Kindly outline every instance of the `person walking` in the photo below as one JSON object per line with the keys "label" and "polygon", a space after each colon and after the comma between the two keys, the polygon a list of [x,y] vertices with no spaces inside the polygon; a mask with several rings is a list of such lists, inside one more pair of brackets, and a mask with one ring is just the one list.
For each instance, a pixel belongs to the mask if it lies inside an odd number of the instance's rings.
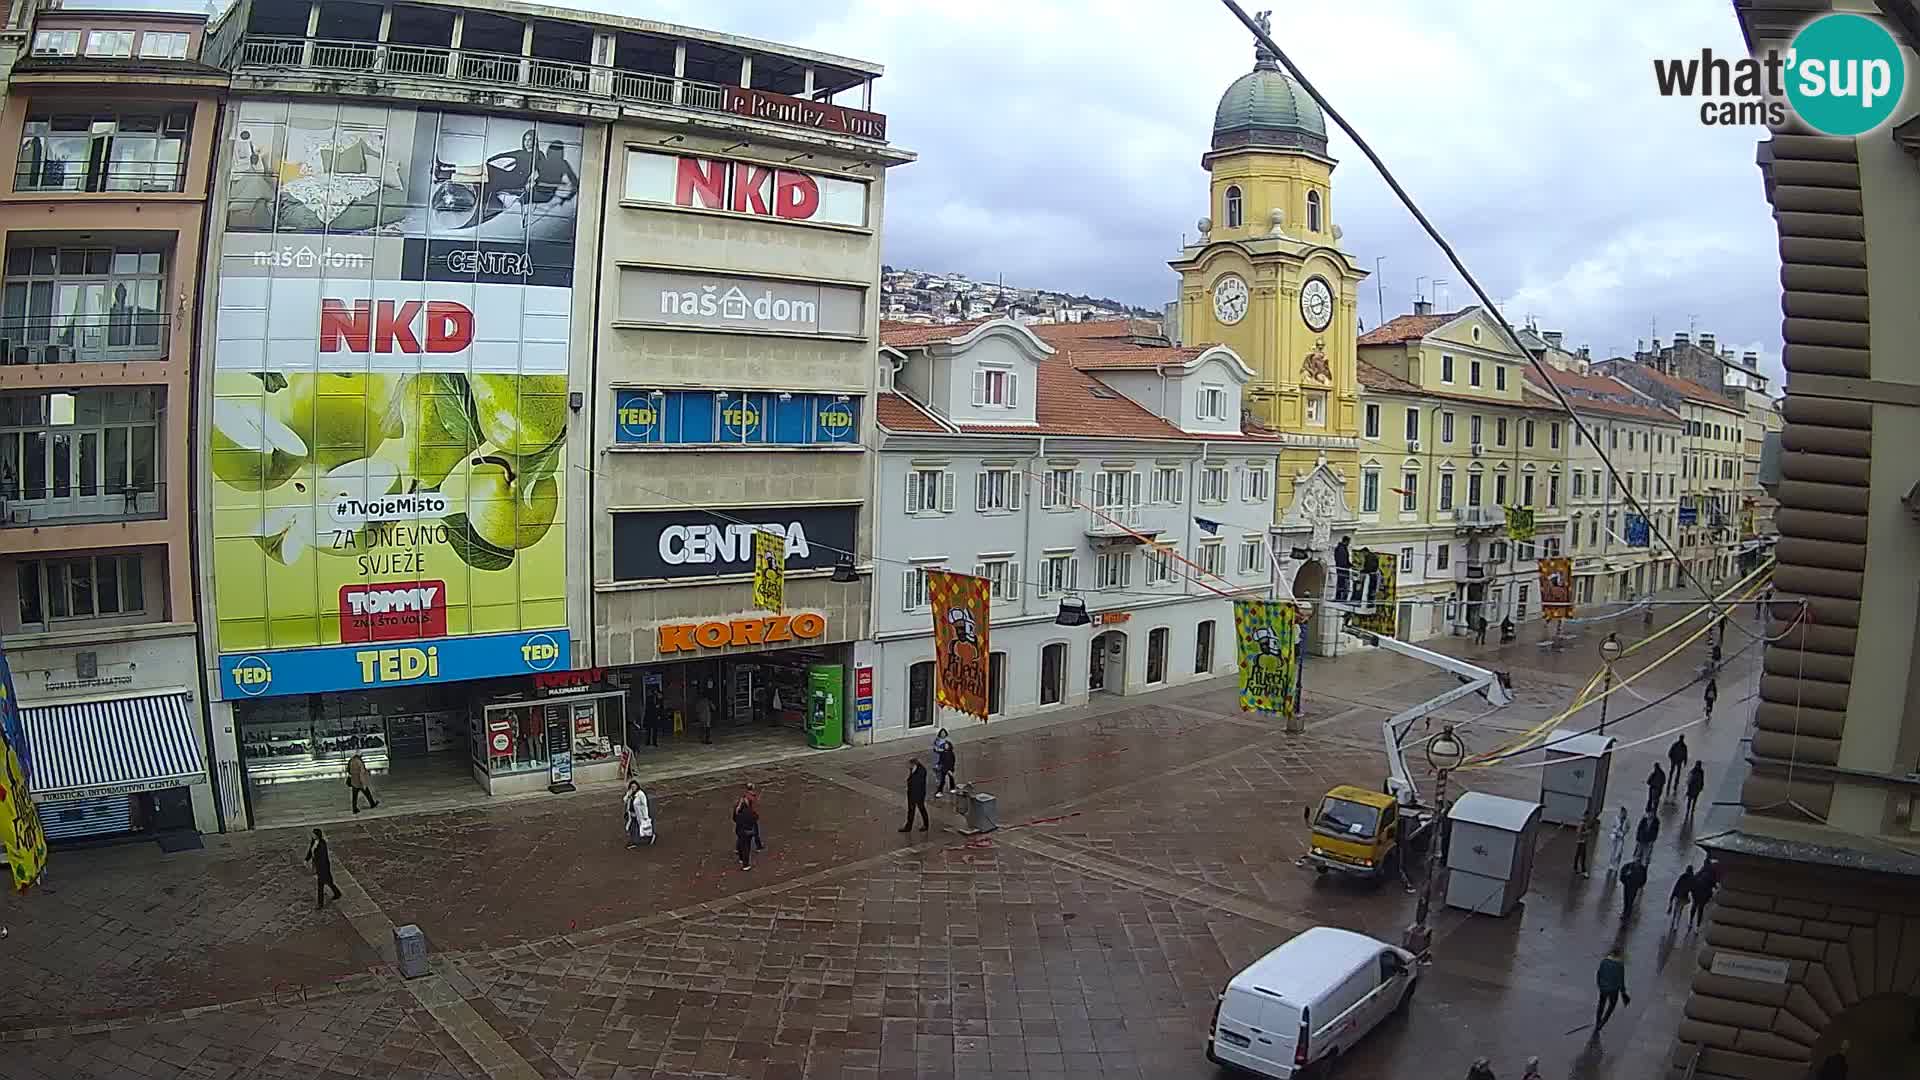
{"label": "person walking", "polygon": [[370,808],[377,808],[379,804],[375,797],[371,782],[371,771],[362,754],[356,753],[349,760],[347,767],[347,779],[352,795],[352,811],[356,814],[360,812],[360,798],[363,793],[366,797]]}
{"label": "person walking", "polygon": [[954,770],[957,759],[956,750],[947,730],[941,727],[932,743],[934,785],[932,797],[941,797],[946,790],[957,787],[957,780],[954,774]]}
{"label": "person walking", "polygon": [[696,691],[697,695],[694,704],[694,718],[702,733],[703,744],[711,744],[713,740],[714,720],[714,707],[706,687],[703,686]]}
{"label": "person walking", "polygon": [[1631,832],[1627,808],[1619,807],[1617,817],[1611,829],[1610,836],[1611,843],[1608,866],[1608,874],[1610,878],[1617,874],[1621,866],[1627,840]]}
{"label": "person walking", "polygon": [[1717,685],[1717,679],[1710,677],[1705,685],[1704,694],[1704,716],[1705,722],[1710,724],[1718,694]]}
{"label": "person walking", "polygon": [[1716,890],[1719,872],[1717,864],[1709,857],[1695,874],[1692,884],[1693,905],[1689,915],[1689,930],[1697,929],[1704,915],[1707,906]]}
{"label": "person walking", "polygon": [[1646,813],[1651,814],[1656,812],[1660,799],[1666,788],[1666,775],[1657,761],[1648,776],[1645,782],[1648,792],[1648,797],[1646,805]]}
{"label": "person walking", "polygon": [[1677,792],[1683,780],[1683,775],[1689,756],[1689,749],[1682,733],[1670,747],[1667,755],[1670,766],[1668,777],[1668,786],[1669,794]]}
{"label": "person walking", "polygon": [[1541,1059],[1536,1055],[1529,1058],[1520,1080],[1543,1080],[1541,1069]]}
{"label": "person walking", "polygon": [[754,840],[758,830],[758,817],[753,803],[744,796],[736,802],[733,811],[733,819],[736,838],[736,853],[742,871],[750,871]]}
{"label": "person walking", "polygon": [[328,845],[320,829],[315,827],[304,862],[312,866],[316,877],[317,891],[316,910],[324,909],[327,893],[331,891],[333,899],[337,901],[342,895],[334,881],[331,869]]}
{"label": "person walking", "polygon": [[643,717],[646,745],[655,747],[659,746],[659,733],[666,720],[666,707],[663,693],[658,686],[649,686],[646,690],[644,700]]}
{"label": "person walking", "polygon": [[1623,899],[1622,922],[1626,921],[1637,907],[1639,895],[1647,880],[1646,865],[1636,859],[1621,869],[1620,880],[1623,890]]}
{"label": "person walking", "polygon": [[630,849],[638,847],[645,840],[641,826],[641,809],[644,805],[644,796],[637,781],[629,781],[623,800],[623,823],[626,836],[626,847]]}
{"label": "person walking", "polygon": [[1634,861],[1644,863],[1649,860],[1653,844],[1657,841],[1660,824],[1657,816],[1651,810],[1644,814],[1637,827],[1635,835],[1636,843],[1634,851]]}
{"label": "person walking", "polygon": [[1486,636],[1488,628],[1488,621],[1483,614],[1475,613],[1474,620],[1475,644],[1483,647],[1486,642]]}
{"label": "person walking", "polygon": [[1670,929],[1677,929],[1691,902],[1695,869],[1688,865],[1677,878],[1671,889],[1668,909]]}
{"label": "person walking", "polygon": [[1577,833],[1573,859],[1573,873],[1581,877],[1589,877],[1589,847],[1596,823],[1591,817],[1582,819]]}
{"label": "person walking", "polygon": [[1691,820],[1694,816],[1697,801],[1704,789],[1705,781],[1704,764],[1696,760],[1693,764],[1686,779],[1685,790],[1686,807],[1685,818]]}
{"label": "person walking", "polygon": [[907,807],[906,823],[897,831],[904,833],[910,832],[916,809],[921,819],[921,831],[927,831],[929,827],[926,805],[927,791],[927,773],[925,768],[916,757],[910,760],[910,769],[906,785]]}
{"label": "person walking", "polygon": [[743,800],[749,804],[754,816],[754,826],[753,843],[756,851],[765,851],[760,826],[760,816],[758,812],[758,792],[754,784],[748,783],[744,786]]}
{"label": "person walking", "polygon": [[1473,1062],[1465,1080],[1497,1080],[1497,1076],[1492,1069],[1488,1057],[1479,1057]]}
{"label": "person walking", "polygon": [[1600,962],[1597,972],[1597,984],[1599,993],[1593,1037],[1596,1041],[1621,1000],[1631,1006],[1631,998],[1626,989],[1626,972],[1624,958],[1619,947],[1615,945]]}

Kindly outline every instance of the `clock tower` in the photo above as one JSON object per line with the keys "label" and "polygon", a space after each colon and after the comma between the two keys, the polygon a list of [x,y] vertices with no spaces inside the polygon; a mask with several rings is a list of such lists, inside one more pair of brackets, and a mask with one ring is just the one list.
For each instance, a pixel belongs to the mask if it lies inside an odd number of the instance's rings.
{"label": "clock tower", "polygon": [[[1330,554],[1331,534],[1350,533],[1359,495],[1356,291],[1366,272],[1340,247],[1341,231],[1334,223],[1326,122],[1318,105],[1281,68],[1264,46],[1256,47],[1254,69],[1232,83],[1218,103],[1209,150],[1200,161],[1210,174],[1210,205],[1198,224],[1199,236],[1170,265],[1182,275],[1178,306],[1182,344],[1228,344],[1255,372],[1244,399],[1252,420],[1280,433],[1275,549],[1283,554],[1300,547]],[[1301,579],[1296,596],[1316,592]]]}

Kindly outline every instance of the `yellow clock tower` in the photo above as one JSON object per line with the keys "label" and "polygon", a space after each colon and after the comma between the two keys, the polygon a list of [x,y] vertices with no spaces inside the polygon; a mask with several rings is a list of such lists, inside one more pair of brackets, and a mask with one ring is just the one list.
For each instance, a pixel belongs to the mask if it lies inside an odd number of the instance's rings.
{"label": "yellow clock tower", "polygon": [[1232,347],[1257,374],[1246,389],[1246,408],[1255,421],[1281,433],[1277,491],[1276,550],[1283,554],[1305,547],[1321,569],[1288,568],[1297,596],[1317,595],[1320,572],[1331,578],[1333,549],[1341,536],[1351,536],[1358,496],[1356,338],[1356,291],[1366,272],[1340,248],[1341,231],[1333,222],[1331,175],[1335,162],[1327,153],[1326,120],[1317,104],[1287,75],[1264,47],[1256,48],[1254,70],[1238,78],[1221,97],[1203,166],[1211,173],[1209,213],[1199,221],[1199,236],[1170,265],[1181,274],[1179,321],[1183,344],[1221,343]]}

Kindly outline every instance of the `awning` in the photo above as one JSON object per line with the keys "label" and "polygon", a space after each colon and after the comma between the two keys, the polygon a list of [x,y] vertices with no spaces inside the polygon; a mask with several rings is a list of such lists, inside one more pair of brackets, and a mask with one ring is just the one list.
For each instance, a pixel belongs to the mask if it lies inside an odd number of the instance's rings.
{"label": "awning", "polygon": [[188,693],[171,693],[24,708],[22,713],[33,764],[31,787],[35,800],[42,803],[166,789],[206,782],[206,773]]}

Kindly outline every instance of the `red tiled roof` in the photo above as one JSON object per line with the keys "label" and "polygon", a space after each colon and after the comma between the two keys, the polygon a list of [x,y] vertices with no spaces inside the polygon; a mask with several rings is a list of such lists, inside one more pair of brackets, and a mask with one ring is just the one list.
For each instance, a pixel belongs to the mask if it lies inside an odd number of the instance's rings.
{"label": "red tiled roof", "polygon": [[1367,388],[1389,392],[1418,395],[1422,393],[1420,388],[1376,366],[1363,361],[1358,361],[1356,374],[1360,385]]}
{"label": "red tiled roof", "polygon": [[1466,312],[1471,308],[1447,313],[1420,315],[1409,314],[1397,316],[1379,327],[1360,336],[1356,344],[1363,345],[1398,344],[1423,338]]}
{"label": "red tiled roof", "polygon": [[1126,318],[1121,319],[1084,321],[1076,323],[1032,323],[1028,328],[1049,344],[1084,341],[1091,339],[1122,339],[1136,337],[1163,338],[1163,327],[1156,320]]}
{"label": "red tiled roof", "polygon": [[1180,365],[1190,362],[1207,350],[1203,347],[1184,347],[1178,348],[1159,346],[1137,347],[1099,340],[1087,346],[1060,346],[1056,355],[1066,359],[1073,367],[1084,370],[1138,368],[1150,368],[1166,365]]}
{"label": "red tiled roof", "polygon": [[[1547,369],[1553,384],[1564,391],[1578,412],[1594,412],[1679,425],[1680,419],[1663,408],[1641,401],[1629,400],[1637,396],[1637,392],[1627,385],[1609,377],[1558,369],[1549,365]],[[1530,369],[1525,375],[1527,381],[1540,385],[1540,375]]]}
{"label": "red tiled roof", "polygon": [[898,393],[884,392],[876,395],[876,419],[883,428],[893,432],[923,434],[938,434],[948,432],[948,428],[916,403]]}
{"label": "red tiled roof", "polygon": [[963,336],[971,330],[991,320],[980,319],[950,324],[927,324],[904,322],[881,322],[880,331],[882,344],[899,348],[913,347],[947,341]]}
{"label": "red tiled roof", "polygon": [[[1696,381],[1666,373],[1651,366],[1642,364],[1636,366],[1636,370],[1668,389],[1687,398],[1696,399],[1735,411],[1739,411],[1725,396]],[[1605,362],[1610,369],[1614,362],[1626,364],[1632,361],[1621,360]]]}

